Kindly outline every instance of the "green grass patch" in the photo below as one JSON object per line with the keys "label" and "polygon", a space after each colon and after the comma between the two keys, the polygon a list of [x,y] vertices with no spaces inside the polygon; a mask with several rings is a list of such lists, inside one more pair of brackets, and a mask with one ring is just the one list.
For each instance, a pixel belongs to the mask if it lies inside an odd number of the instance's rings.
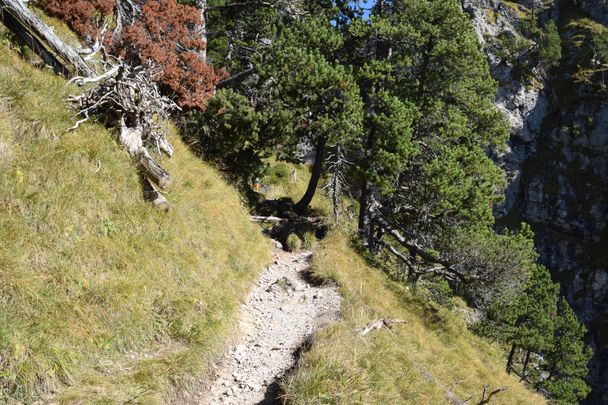
{"label": "green grass patch", "polygon": [[594,55],[591,44],[594,37],[606,31],[608,28],[593,19],[577,7],[571,6],[565,8],[561,11],[558,23],[562,44],[563,63],[561,68],[564,73],[561,77],[553,81],[552,85],[558,97],[558,103],[561,109],[569,108],[572,103],[576,102],[580,86],[591,84],[603,89],[603,76],[606,70],[606,66],[592,63],[592,59]]}
{"label": "green grass patch", "polygon": [[532,18],[531,11],[530,11],[526,8],[520,4],[514,1],[505,0],[501,0],[501,3],[508,7],[515,12],[518,17],[523,20],[531,19]]}
{"label": "green grass patch", "polygon": [[496,11],[492,9],[487,9],[485,10],[487,18],[487,19],[489,23],[495,25],[497,22],[498,16]]}
{"label": "green grass patch", "polygon": [[[287,400],[294,404],[428,404],[447,403],[446,391],[451,389],[462,400],[472,397],[472,402],[479,402],[484,383],[493,389],[506,386],[507,391],[493,398],[492,402],[498,404],[541,404],[546,402],[541,396],[529,391],[513,376],[505,373],[506,355],[502,347],[488,342],[469,331],[463,320],[452,311],[423,299],[404,285],[390,280],[383,272],[370,268],[365,262],[349,245],[347,238],[340,234],[332,234],[316,248],[313,265],[315,275],[336,281],[344,298],[342,306],[343,319],[320,333],[315,340],[310,351],[304,355],[302,367],[283,384]],[[380,317],[405,319],[408,324],[395,326],[393,331],[382,330],[372,332],[365,337],[359,337],[357,329]]]}
{"label": "green grass patch", "polygon": [[[282,198],[289,198],[295,202],[299,201],[306,191],[311,174],[311,165],[290,163],[278,161],[274,159],[269,159],[267,163],[269,165],[266,173],[261,182],[269,188],[265,193],[266,198],[272,200]],[[322,215],[327,216],[331,215],[332,210],[331,203],[320,185],[311,203],[311,208]]]}
{"label": "green grass patch", "polygon": [[302,247],[302,241],[298,236],[298,235],[291,233],[287,238],[286,242],[286,246],[287,250],[291,252],[295,252],[299,251]]}
{"label": "green grass patch", "polygon": [[72,113],[66,109],[66,96],[79,90],[47,71],[35,70],[18,56],[4,39],[0,44],[0,221],[0,403],[16,400],[31,402],[38,398],[63,403],[164,403],[171,387],[204,370],[205,363],[224,345],[234,326],[239,303],[269,258],[270,244],[250,221],[237,192],[223,181],[217,172],[192,155],[173,130],[169,137],[176,147],[175,157],[161,161],[176,181],[168,197],[172,209],[165,215],[143,200],[138,170],[111,132],[96,124],[85,124],[77,131],[65,133],[73,123]]}

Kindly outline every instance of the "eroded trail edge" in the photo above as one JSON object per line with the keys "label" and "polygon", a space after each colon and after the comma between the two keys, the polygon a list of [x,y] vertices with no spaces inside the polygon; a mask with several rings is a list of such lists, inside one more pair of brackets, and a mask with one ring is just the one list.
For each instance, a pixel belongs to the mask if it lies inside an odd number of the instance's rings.
{"label": "eroded trail edge", "polygon": [[215,371],[212,379],[204,384],[202,389],[193,396],[192,403],[203,404],[248,404],[271,403],[276,400],[272,386],[284,376],[297,363],[298,353],[304,344],[316,331],[339,318],[340,310],[340,296],[336,286],[315,285],[309,278],[312,254],[309,250],[295,253],[285,252],[277,247],[274,251],[273,263],[263,271],[243,307],[239,325],[242,336],[239,342],[227,351],[215,366]]}

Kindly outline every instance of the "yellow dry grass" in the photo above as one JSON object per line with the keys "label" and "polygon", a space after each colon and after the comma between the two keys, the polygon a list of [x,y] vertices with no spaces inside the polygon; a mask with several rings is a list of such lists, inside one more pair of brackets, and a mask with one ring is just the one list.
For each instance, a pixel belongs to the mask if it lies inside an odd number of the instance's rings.
{"label": "yellow dry grass", "polygon": [[[262,180],[263,184],[267,186],[268,190],[264,194],[267,199],[272,200],[287,197],[296,202],[305,194],[311,174],[311,165],[307,164],[297,164],[277,161],[276,159],[272,158],[267,160],[268,170],[266,175]],[[328,216],[332,213],[331,203],[328,199],[323,189],[323,183],[318,188],[311,202],[310,207],[321,215]],[[321,184],[325,181],[322,179]]]}
{"label": "yellow dry grass", "polygon": [[162,162],[175,179],[175,186],[167,196],[172,208],[165,215],[143,200],[137,169],[111,132],[99,125],[87,124],[70,134],[64,131],[74,123],[64,100],[77,89],[47,71],[36,70],[19,58],[6,39],[0,41],[0,403],[14,399],[30,402],[40,396],[64,403],[162,403],[171,387],[204,370],[205,362],[222,347],[234,325],[240,301],[269,257],[269,242],[262,237],[258,226],[251,224],[237,192],[223,181],[217,172],[192,155],[173,130],[170,137],[176,148],[175,158]]}
{"label": "yellow dry grass", "polygon": [[[350,246],[346,237],[336,233],[323,242],[314,254],[314,273],[322,278],[336,281],[344,298],[342,321],[321,332],[304,358],[302,367],[284,383],[286,397],[294,404],[447,404],[446,391],[451,390],[461,399],[471,398],[479,403],[484,383],[493,390],[505,386],[508,390],[493,398],[493,404],[544,404],[544,399],[540,395],[530,392],[514,377],[504,371],[506,361],[504,351],[498,345],[490,344],[468,330],[464,322],[449,310],[424,301],[403,285],[392,281],[381,271],[370,268]],[[407,320],[406,325],[396,325],[393,331],[383,330],[372,332],[365,337],[358,336],[357,329],[380,317]]]}

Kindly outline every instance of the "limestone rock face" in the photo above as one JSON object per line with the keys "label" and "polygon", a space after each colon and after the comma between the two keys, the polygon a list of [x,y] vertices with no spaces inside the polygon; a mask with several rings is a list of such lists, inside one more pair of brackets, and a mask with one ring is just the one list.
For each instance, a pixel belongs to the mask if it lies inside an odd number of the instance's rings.
{"label": "limestone rock face", "polygon": [[[593,83],[575,84],[575,70],[579,61],[567,53],[563,56],[561,68],[543,77],[533,69],[533,77],[526,81],[518,78],[513,65],[500,56],[505,36],[519,37],[519,19],[533,4],[535,0],[511,2],[496,0],[463,0],[463,8],[470,16],[481,43],[487,54],[492,74],[499,84],[495,104],[503,111],[511,126],[511,135],[508,150],[495,152],[493,157],[506,171],[508,178],[505,203],[495,209],[498,225],[514,226],[521,221],[529,222],[534,229],[542,262],[549,267],[581,321],[585,322],[589,331],[588,339],[594,350],[589,379],[593,391],[587,403],[608,403],[608,94]],[[575,11],[608,26],[608,0],[582,0]],[[561,12],[572,12],[573,4],[555,1],[552,9],[546,9],[540,19],[558,18]]]}
{"label": "limestone rock face", "polygon": [[532,80],[523,80],[518,78],[511,62],[500,56],[502,47],[500,38],[506,36],[521,38],[517,28],[520,20],[517,10],[499,0],[463,0],[463,9],[471,16],[474,27],[480,41],[487,54],[492,77],[500,83],[494,104],[503,112],[511,127],[511,138],[506,151],[495,151],[495,159],[506,171],[508,183],[505,202],[496,208],[496,217],[505,217],[511,212],[517,201],[521,185],[522,168],[525,161],[536,153],[536,142],[540,135],[541,126],[547,113],[548,107],[542,78],[538,75]]}
{"label": "limestone rock face", "polygon": [[594,348],[595,356],[591,363],[591,382],[594,386],[593,403],[608,403],[608,268],[608,102],[583,97],[569,108],[555,111],[549,115],[538,143],[538,153],[526,166],[522,189],[521,214],[524,219],[532,224],[537,236],[537,243],[543,262],[551,269],[555,279],[559,280],[566,295],[579,317],[588,326],[590,342]]}

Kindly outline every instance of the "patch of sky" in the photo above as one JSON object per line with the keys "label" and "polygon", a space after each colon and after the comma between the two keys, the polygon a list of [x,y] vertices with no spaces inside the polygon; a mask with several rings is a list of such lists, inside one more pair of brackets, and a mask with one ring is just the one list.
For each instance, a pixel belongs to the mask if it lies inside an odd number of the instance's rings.
{"label": "patch of sky", "polygon": [[364,18],[368,18],[371,12],[371,8],[374,6],[375,2],[375,0],[364,0],[360,2],[363,9],[363,16]]}

